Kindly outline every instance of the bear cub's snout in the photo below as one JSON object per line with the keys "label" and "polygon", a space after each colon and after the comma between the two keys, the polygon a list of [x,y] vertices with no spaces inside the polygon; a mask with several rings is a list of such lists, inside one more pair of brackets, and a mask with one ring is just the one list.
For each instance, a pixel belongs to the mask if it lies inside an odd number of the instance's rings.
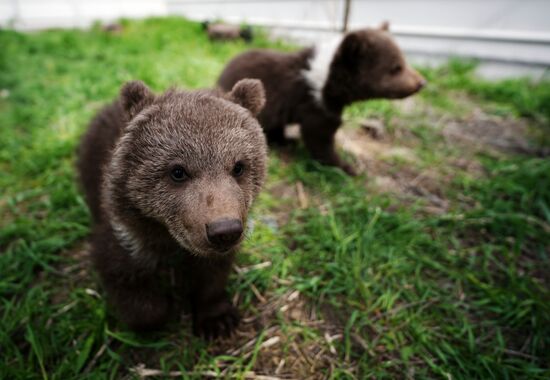
{"label": "bear cub's snout", "polygon": [[190,305],[195,333],[209,337],[230,334],[237,324],[240,316],[224,290],[235,253],[242,239],[249,209],[264,183],[266,172],[267,149],[264,135],[255,117],[265,104],[264,88],[259,80],[242,79],[226,94],[216,90],[181,91],[174,88],[156,96],[143,82],[135,81],[123,85],[119,99],[102,110],[93,120],[83,138],[78,155],[78,171],[93,219],[91,255],[110,303],[121,320],[135,330],[151,330],[175,318],[182,305]]}
{"label": "bear cub's snout", "polygon": [[230,247],[236,243],[241,239],[243,232],[243,225],[240,219],[221,219],[207,224],[206,227],[207,235],[209,242],[216,246],[224,248]]}

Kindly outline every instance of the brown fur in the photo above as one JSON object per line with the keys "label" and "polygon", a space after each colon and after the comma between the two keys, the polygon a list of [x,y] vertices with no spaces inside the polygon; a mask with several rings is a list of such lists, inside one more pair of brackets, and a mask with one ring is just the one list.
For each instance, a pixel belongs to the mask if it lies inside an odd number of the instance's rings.
{"label": "brown fur", "polygon": [[389,34],[387,24],[383,24],[379,29],[368,28],[347,33],[336,49],[328,68],[328,75],[320,92],[321,100],[315,97],[312,86],[304,73],[311,69],[310,61],[316,53],[312,47],[293,53],[284,53],[267,50],[251,50],[236,57],[225,68],[218,81],[218,85],[226,91],[242,78],[256,78],[261,80],[265,86],[267,101],[263,110],[259,115],[260,122],[270,141],[277,142],[284,142],[284,126],[293,123],[300,124],[304,143],[314,158],[323,163],[340,167],[350,174],[356,173],[352,167],[340,159],[335,150],[334,143],[334,136],[341,123],[341,115],[344,107],[356,101],[377,98],[403,98],[420,90],[425,84],[424,78],[407,64],[400,50]]}
{"label": "brown fur", "polygon": [[[264,183],[266,171],[266,143],[260,127],[254,116],[262,107],[265,99],[261,83],[256,80],[241,80],[227,96],[214,91],[199,90],[190,92],[173,89],[157,97],[142,82],[131,82],[122,87],[120,99],[104,109],[93,119],[81,143],[78,160],[78,169],[94,223],[91,253],[109,299],[121,319],[134,329],[149,329],[158,327],[174,316],[178,297],[191,303],[195,332],[211,336],[230,333],[238,321],[238,314],[225,292],[225,286],[235,251],[243,237],[242,228],[245,224],[249,208]],[[172,282],[180,285],[188,292],[175,288]],[[175,173],[186,173],[175,180]]]}

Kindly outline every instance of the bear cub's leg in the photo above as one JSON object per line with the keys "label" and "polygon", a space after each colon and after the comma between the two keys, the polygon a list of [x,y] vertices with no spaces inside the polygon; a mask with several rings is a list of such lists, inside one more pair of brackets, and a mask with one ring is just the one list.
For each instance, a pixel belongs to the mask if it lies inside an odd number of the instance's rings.
{"label": "bear cub's leg", "polygon": [[311,121],[306,121],[301,124],[301,131],[303,140],[306,147],[313,158],[326,165],[335,166],[340,168],[349,175],[353,176],[357,175],[357,173],[353,166],[347,163],[340,157],[336,151],[335,142],[335,135],[340,123],[332,123],[321,120],[316,120],[322,123],[317,123],[313,120]]}
{"label": "bear cub's leg", "polygon": [[202,261],[196,265],[192,274],[192,282],[191,295],[194,333],[210,339],[219,336],[229,336],[233,330],[237,327],[240,317],[237,309],[232,303],[225,289],[232,262],[232,257],[228,257],[220,259],[214,264]]}
{"label": "bear cub's leg", "polygon": [[107,289],[111,302],[117,311],[121,320],[128,325],[131,329],[139,331],[147,331],[156,329],[168,322],[172,314],[171,309],[172,302],[169,296],[160,291],[155,288],[155,283],[149,280],[135,278],[141,283],[129,283],[119,282],[115,287],[111,287]]}
{"label": "bear cub's leg", "polygon": [[278,146],[287,146],[291,142],[285,135],[285,128],[283,127],[278,127],[276,128],[270,129],[265,131],[266,136],[269,143]]}

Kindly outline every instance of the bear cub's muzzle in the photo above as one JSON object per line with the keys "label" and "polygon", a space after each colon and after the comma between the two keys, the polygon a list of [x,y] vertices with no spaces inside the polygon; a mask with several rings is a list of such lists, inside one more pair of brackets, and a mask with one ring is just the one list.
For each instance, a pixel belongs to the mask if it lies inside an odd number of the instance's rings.
{"label": "bear cub's muzzle", "polygon": [[213,245],[219,248],[228,248],[239,242],[243,233],[243,225],[240,219],[220,219],[206,224],[206,229],[208,241]]}

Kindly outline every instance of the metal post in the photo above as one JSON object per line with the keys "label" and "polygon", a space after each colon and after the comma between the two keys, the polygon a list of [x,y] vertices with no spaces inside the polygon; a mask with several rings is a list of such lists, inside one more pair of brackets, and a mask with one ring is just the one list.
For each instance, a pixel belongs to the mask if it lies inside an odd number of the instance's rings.
{"label": "metal post", "polygon": [[[13,18],[10,20],[8,20],[8,24],[10,28],[11,27],[15,29],[17,29],[17,23],[20,22],[21,17],[19,0],[13,0]],[[9,25],[10,23],[13,25]]]}
{"label": "metal post", "polygon": [[346,33],[348,30],[349,15],[350,11],[351,4],[351,0],[344,0],[344,16],[342,26],[342,30],[341,28],[342,33]]}

